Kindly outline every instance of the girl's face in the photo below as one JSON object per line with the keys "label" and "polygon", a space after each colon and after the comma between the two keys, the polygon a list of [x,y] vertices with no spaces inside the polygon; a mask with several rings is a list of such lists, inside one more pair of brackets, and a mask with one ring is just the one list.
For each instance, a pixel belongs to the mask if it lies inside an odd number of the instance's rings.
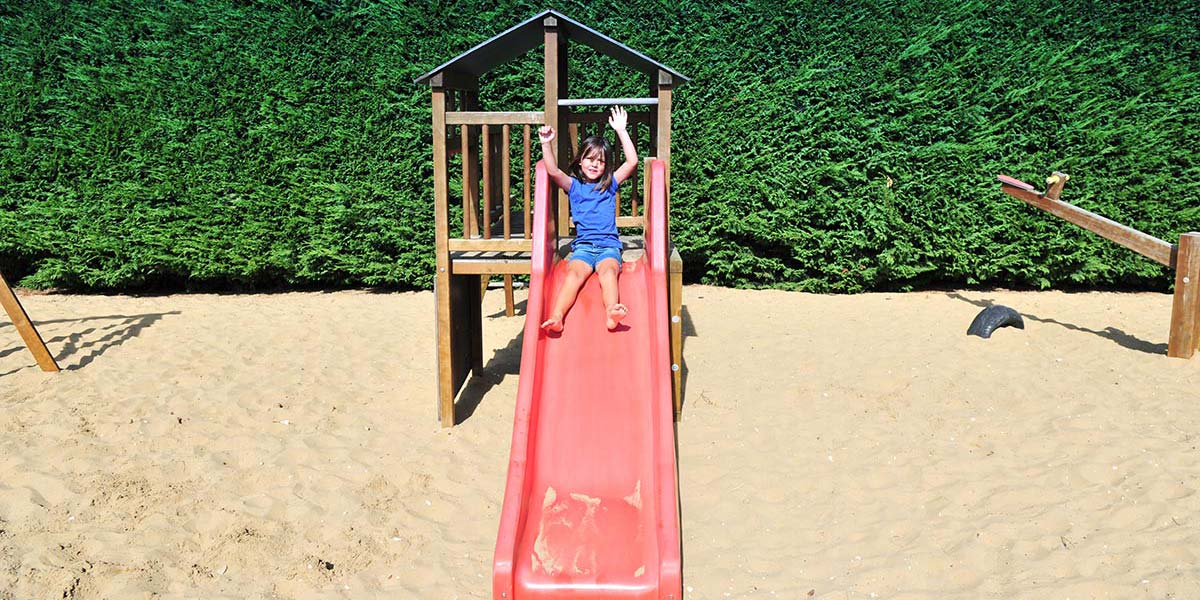
{"label": "girl's face", "polygon": [[581,171],[585,178],[590,181],[594,181],[599,180],[604,173],[605,169],[605,157],[603,151],[599,149],[594,149],[582,158],[580,162]]}

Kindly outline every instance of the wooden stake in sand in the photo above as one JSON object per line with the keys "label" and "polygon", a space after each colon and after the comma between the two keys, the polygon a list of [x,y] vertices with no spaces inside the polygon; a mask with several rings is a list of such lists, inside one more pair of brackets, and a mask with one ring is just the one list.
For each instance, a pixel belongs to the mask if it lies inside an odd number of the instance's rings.
{"label": "wooden stake in sand", "polygon": [[40,367],[43,371],[52,372],[60,371],[59,367],[16,296],[2,274],[0,274],[0,302],[12,322],[18,331]]}

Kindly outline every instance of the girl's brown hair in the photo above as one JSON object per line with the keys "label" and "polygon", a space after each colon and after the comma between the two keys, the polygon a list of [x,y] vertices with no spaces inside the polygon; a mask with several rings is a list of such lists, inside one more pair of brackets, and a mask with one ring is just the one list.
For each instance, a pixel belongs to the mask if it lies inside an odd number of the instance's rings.
{"label": "girl's brown hair", "polygon": [[582,182],[586,182],[580,164],[582,159],[597,152],[601,152],[605,161],[604,170],[597,182],[595,189],[600,190],[607,190],[612,185],[614,153],[612,148],[607,139],[601,136],[589,136],[582,141],[578,152],[571,161],[568,167],[568,172]]}

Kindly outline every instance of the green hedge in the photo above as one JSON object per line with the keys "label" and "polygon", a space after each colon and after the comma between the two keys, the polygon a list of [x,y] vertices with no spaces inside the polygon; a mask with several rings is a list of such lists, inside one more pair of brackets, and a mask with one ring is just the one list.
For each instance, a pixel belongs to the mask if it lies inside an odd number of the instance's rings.
{"label": "green hedge", "polygon": [[[1165,268],[1001,194],[993,176],[1002,172],[1035,183],[1055,168],[1073,175],[1062,198],[1167,240],[1200,227],[1200,35],[1200,6],[1187,1],[1130,3],[1032,0],[826,3],[756,2],[736,6],[682,0],[548,4],[693,78],[676,90],[673,139],[673,228],[689,281],[835,292],[953,286],[1170,288]],[[0,270],[26,286],[103,290],[350,286],[430,287],[433,268],[432,164],[428,89],[412,79],[545,7],[525,1],[434,3],[351,0],[141,0],[77,2],[33,0],[0,6]],[[542,93],[538,50],[487,75],[482,92],[486,106],[500,110],[536,109]],[[572,50],[573,94],[642,95],[646,83],[623,68],[578,48]]]}

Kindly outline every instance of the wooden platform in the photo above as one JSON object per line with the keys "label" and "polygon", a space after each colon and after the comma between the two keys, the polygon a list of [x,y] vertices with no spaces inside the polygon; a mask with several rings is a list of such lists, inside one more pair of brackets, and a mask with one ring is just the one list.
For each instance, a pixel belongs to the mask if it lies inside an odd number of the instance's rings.
{"label": "wooden platform", "polygon": [[[460,250],[450,252],[451,273],[455,275],[531,274],[531,252],[487,251]],[[623,260],[627,262],[639,259],[644,251],[644,238],[640,236],[621,236]],[[670,273],[682,273],[682,262],[678,251],[672,245],[669,260]],[[574,238],[562,238],[559,242],[559,257],[565,259],[570,255],[570,244]]]}

